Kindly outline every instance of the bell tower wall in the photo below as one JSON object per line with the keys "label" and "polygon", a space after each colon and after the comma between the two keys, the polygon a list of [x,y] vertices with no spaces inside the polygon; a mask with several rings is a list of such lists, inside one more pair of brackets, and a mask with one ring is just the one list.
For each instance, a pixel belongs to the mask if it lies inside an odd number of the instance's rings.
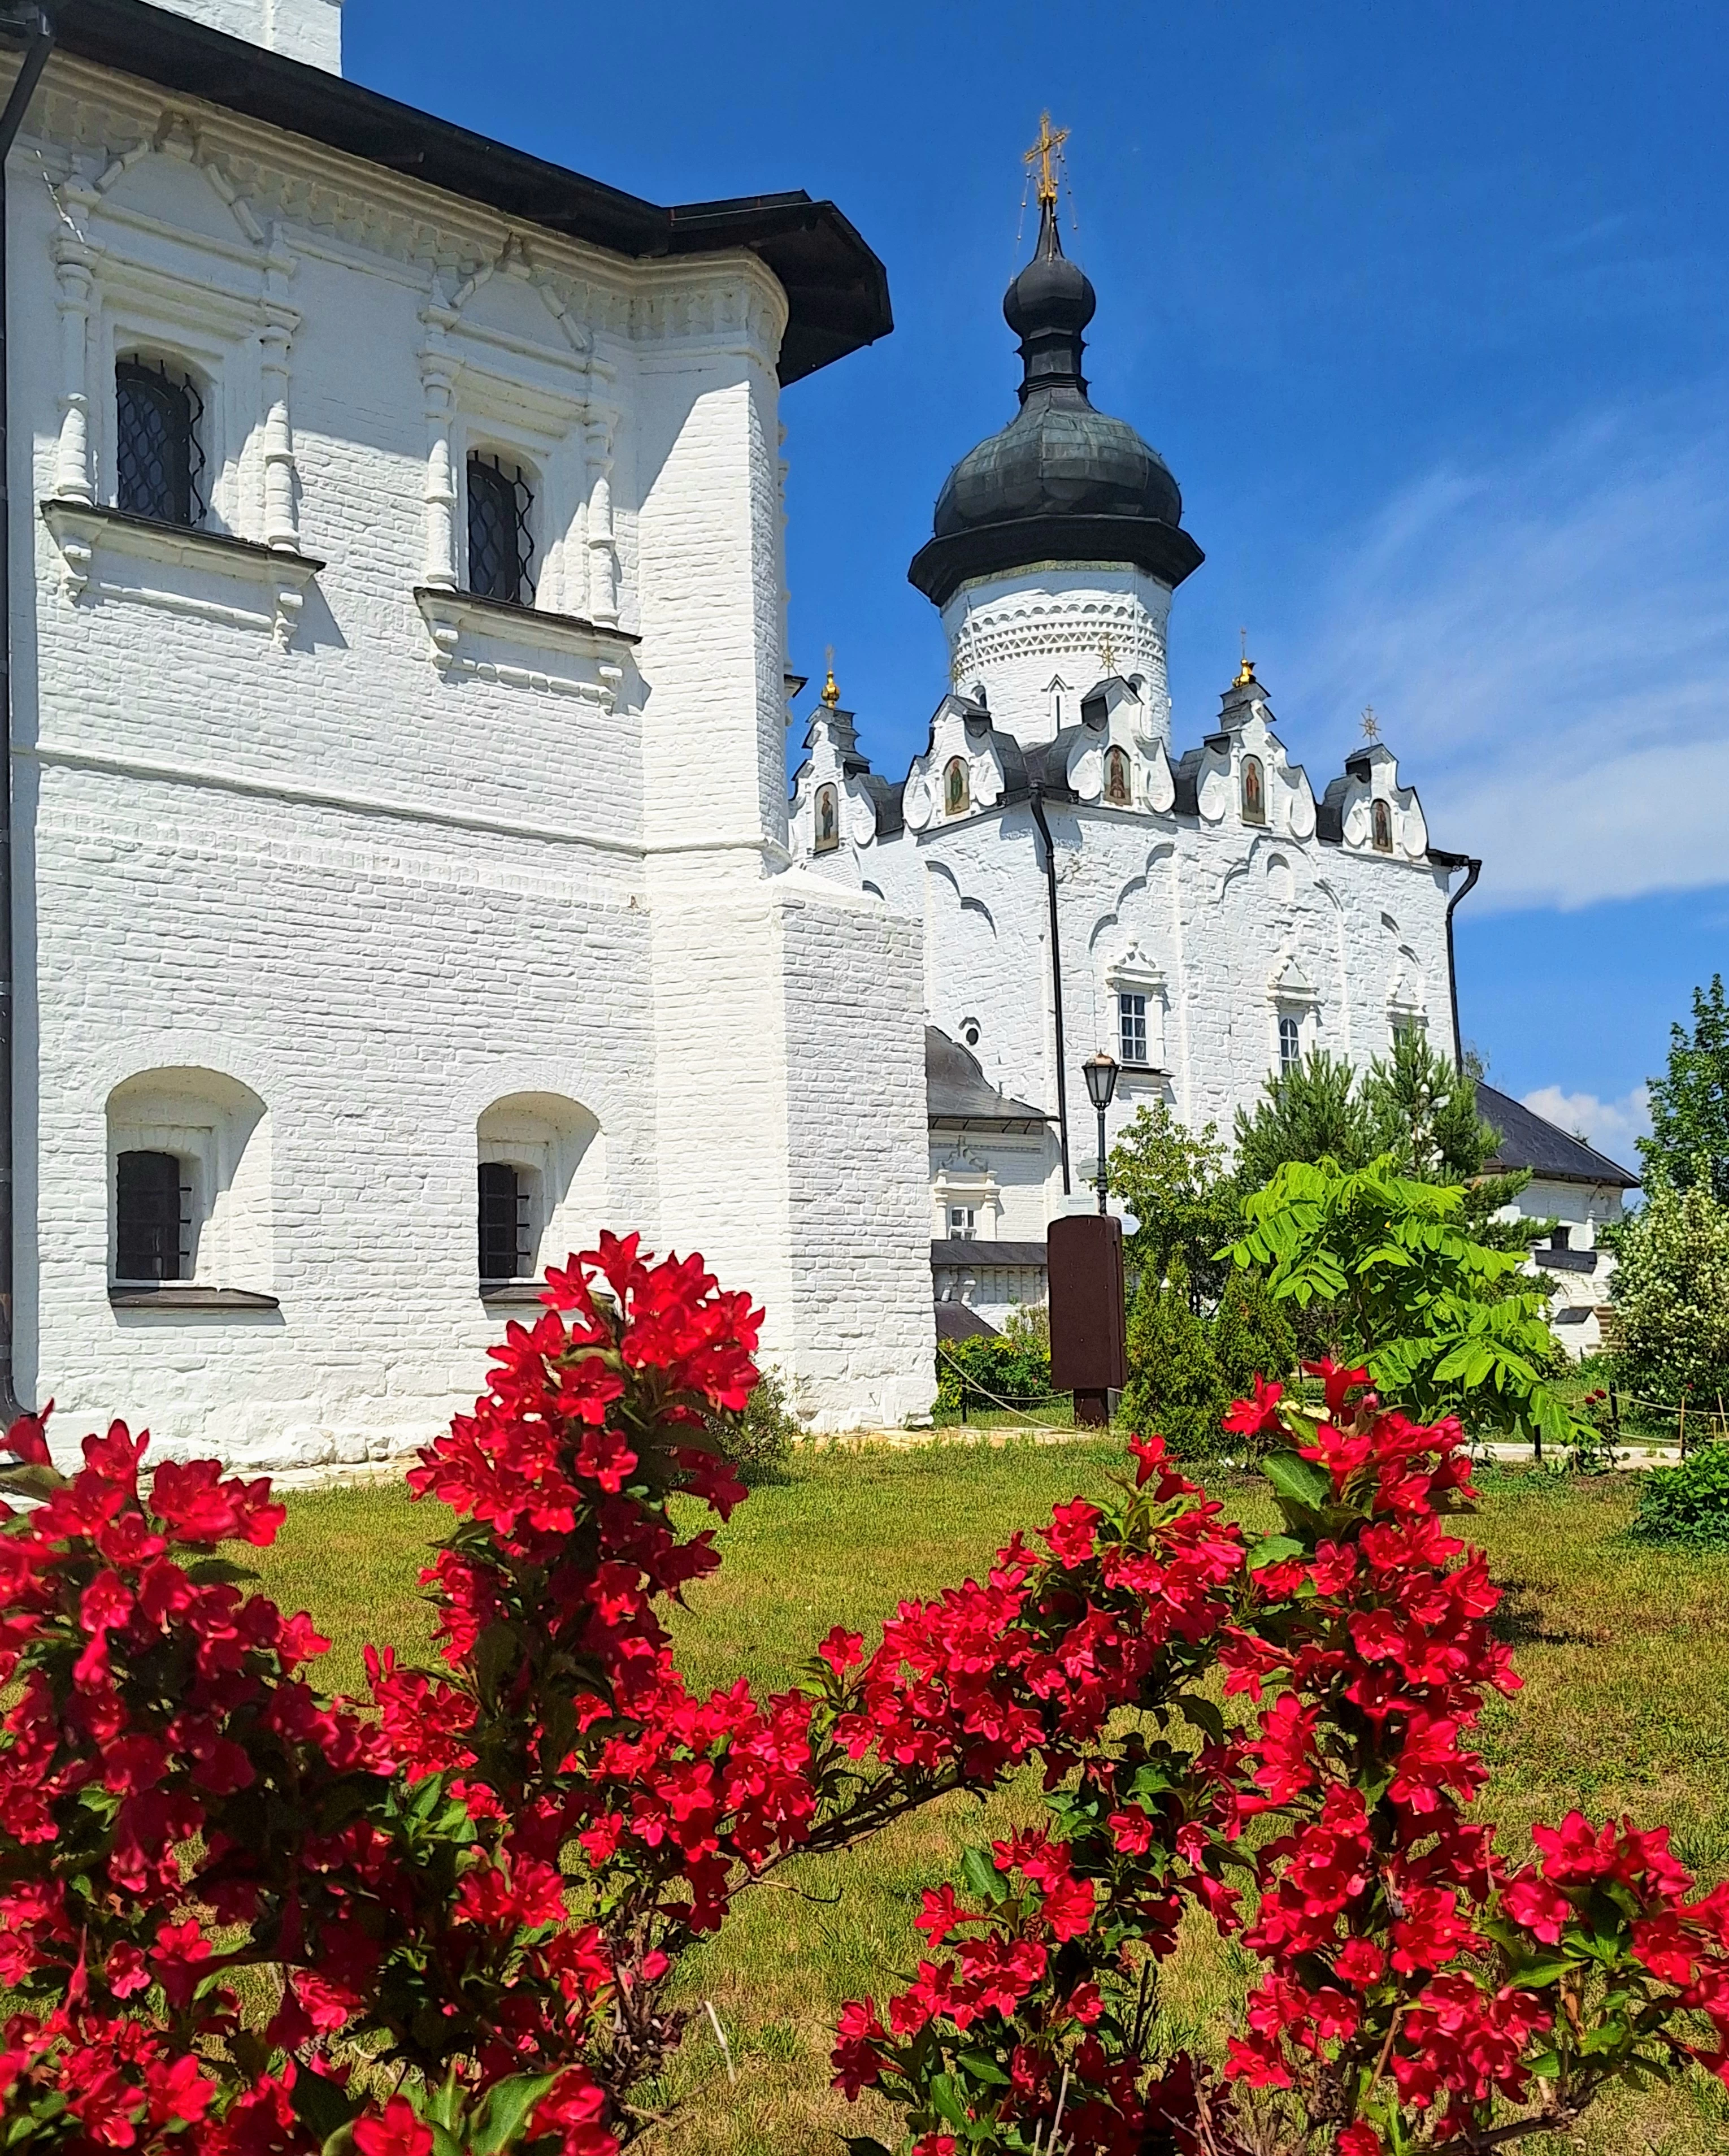
{"label": "bell tower wall", "polygon": [[994,726],[1028,746],[1045,742],[1080,719],[1081,698],[1103,675],[1141,676],[1151,732],[1168,744],[1170,705],[1167,672],[1167,640],[1172,591],[1150,574],[1127,564],[1035,564],[963,584],[941,609],[951,654],[951,678],[958,693],[971,696],[982,686]]}

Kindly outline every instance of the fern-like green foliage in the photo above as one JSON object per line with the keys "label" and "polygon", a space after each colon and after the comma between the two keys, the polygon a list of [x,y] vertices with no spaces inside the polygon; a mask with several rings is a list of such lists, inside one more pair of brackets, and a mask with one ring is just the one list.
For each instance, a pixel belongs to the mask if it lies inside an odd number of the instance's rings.
{"label": "fern-like green foliage", "polygon": [[1470,1434],[1568,1445],[1577,1441],[1574,1416],[1545,1376],[1556,1356],[1542,1293],[1517,1287],[1520,1258],[1478,1242],[1466,1229],[1463,1188],[1403,1177],[1389,1154],[1352,1172],[1330,1162],[1287,1162],[1242,1205],[1248,1231],[1229,1251],[1234,1265],[1262,1273],[1273,1299],[1318,1317],[1336,1359],[1366,1363],[1378,1390],[1423,1420],[1455,1413]]}

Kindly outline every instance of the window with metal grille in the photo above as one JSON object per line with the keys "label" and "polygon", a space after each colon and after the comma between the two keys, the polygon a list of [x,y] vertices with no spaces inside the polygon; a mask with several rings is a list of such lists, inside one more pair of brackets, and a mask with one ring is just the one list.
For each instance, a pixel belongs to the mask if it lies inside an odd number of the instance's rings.
{"label": "window with metal grille", "polygon": [[1147,998],[1144,993],[1123,992],[1117,996],[1121,1063],[1143,1066],[1149,1063],[1147,1008]]}
{"label": "window with metal grille", "polygon": [[182,1163],[177,1155],[136,1149],[119,1153],[116,1174],[115,1278],[124,1281],[177,1281],[185,1277],[190,1248],[192,1187],[182,1180]]}
{"label": "window with metal grille", "polygon": [[200,437],[204,407],[192,377],[166,362],[132,357],[116,363],[116,506],[122,511],[168,523],[194,527],[203,523],[208,506],[204,496],[205,459]]}
{"label": "window with metal grille", "polygon": [[531,1192],[527,1178],[507,1163],[482,1163],[478,1170],[479,1270],[482,1281],[512,1280],[532,1276]]}
{"label": "window with metal grille", "polygon": [[1301,1060],[1301,1022],[1297,1016],[1288,1013],[1280,1015],[1278,1021],[1280,1061],[1281,1075],[1294,1069]]}
{"label": "window with metal grille", "polygon": [[515,603],[531,603],[534,596],[531,568],[535,548],[529,525],[534,494],[521,467],[503,465],[496,454],[470,455],[467,465],[469,588],[475,593]]}

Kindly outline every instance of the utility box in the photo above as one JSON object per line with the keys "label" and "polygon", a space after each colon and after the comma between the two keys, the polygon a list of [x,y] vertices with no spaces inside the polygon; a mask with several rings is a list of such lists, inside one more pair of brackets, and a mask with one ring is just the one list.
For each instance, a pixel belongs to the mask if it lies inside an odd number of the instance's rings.
{"label": "utility box", "polygon": [[1073,1214],[1054,1219],[1049,1224],[1047,1245],[1052,1388],[1075,1394],[1076,1421],[1099,1424],[1109,1419],[1109,1394],[1121,1390],[1127,1383],[1124,1259],[1121,1222],[1115,1215]]}

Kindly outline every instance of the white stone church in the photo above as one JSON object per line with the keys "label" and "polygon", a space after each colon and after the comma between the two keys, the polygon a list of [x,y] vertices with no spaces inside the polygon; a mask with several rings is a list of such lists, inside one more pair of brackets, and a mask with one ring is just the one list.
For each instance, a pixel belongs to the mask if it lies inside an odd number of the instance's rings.
{"label": "white stone church", "polygon": [[54,49],[8,162],[18,1395],[59,1402],[61,1436],[122,1413],[173,1447],[277,1466],[360,1463],[420,1444],[480,1385],[486,1343],[534,1300],[533,1275],[610,1225],[705,1258],[767,1306],[765,1346],[819,1428],[900,1422],[931,1399],[934,1285],[960,1242],[998,1244],[1004,1303],[1040,1293],[1046,1220],[1090,1195],[1080,1060],[1106,1045],[1125,1065],[1118,1115],[1151,1096],[1224,1123],[1280,1062],[1319,1044],[1367,1059],[1402,1024],[1450,1029],[1448,897],[1465,860],[1438,851],[1388,749],[1370,743],[1316,797],[1246,665],[1197,747],[1175,743],[1164,662],[1172,593],[1202,559],[1159,458],[1088,403],[1080,359],[1093,291],[1046,228],[1008,305],[1027,368],[1019,417],[955,470],[912,577],[943,613],[954,665],[924,753],[899,786],[873,775],[831,695],[788,808],[780,390],[890,330],[883,267],[835,207],[798,194],[662,208],[408,109],[341,79],[338,0],[63,0]]}

